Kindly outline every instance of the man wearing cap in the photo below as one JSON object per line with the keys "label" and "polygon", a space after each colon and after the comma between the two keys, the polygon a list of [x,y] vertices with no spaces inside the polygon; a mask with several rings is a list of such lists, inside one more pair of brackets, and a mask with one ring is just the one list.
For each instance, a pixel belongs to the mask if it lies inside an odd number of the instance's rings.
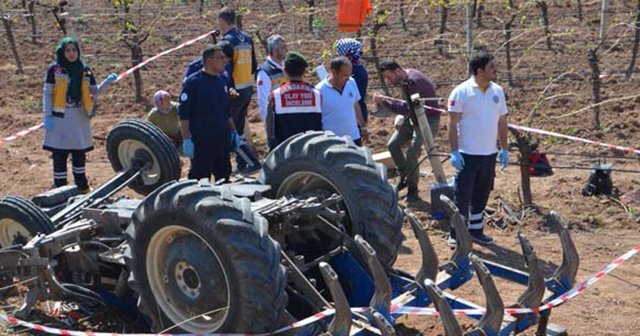
{"label": "man wearing cap", "polygon": [[307,62],[301,54],[294,52],[288,52],[284,60],[284,72],[289,80],[271,93],[267,114],[267,131],[268,143],[270,151],[293,135],[312,130],[322,130],[321,96],[319,91],[303,80],[303,76],[308,66]]}
{"label": "man wearing cap", "polygon": [[257,72],[257,87],[258,105],[261,119],[266,128],[266,120],[269,98],[271,92],[281,86],[286,80],[283,69],[285,59],[288,50],[286,41],[283,36],[275,34],[268,37],[267,42],[267,48],[269,55],[264,63],[259,66]]}
{"label": "man wearing cap", "polygon": [[191,165],[188,175],[189,179],[209,179],[212,173],[216,181],[229,178],[231,171],[230,160],[231,132],[235,131],[235,127],[229,113],[229,87],[226,81],[219,75],[223,72],[228,59],[219,45],[208,45],[202,53],[204,68],[188,77],[184,83],[180,96],[179,112],[184,154],[191,159]]}

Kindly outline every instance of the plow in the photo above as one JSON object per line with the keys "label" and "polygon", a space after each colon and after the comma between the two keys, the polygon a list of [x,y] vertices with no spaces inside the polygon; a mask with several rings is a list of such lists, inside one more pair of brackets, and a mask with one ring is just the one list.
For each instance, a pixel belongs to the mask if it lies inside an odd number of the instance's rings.
{"label": "plow", "polygon": [[[63,313],[47,314],[47,326],[63,329],[82,329],[88,319],[119,314],[129,318],[137,331],[179,334],[239,333],[247,334],[324,335],[396,335],[396,320],[412,312],[431,308],[440,318],[445,335],[514,335],[534,327],[536,335],[566,335],[564,328],[548,323],[554,306],[549,303],[565,295],[574,285],[580,259],[567,228],[556,214],[551,215],[562,245],[562,261],[552,274],[544,274],[531,243],[524,235],[518,234],[525,272],[474,255],[465,218],[446,195],[439,196],[457,234],[457,244],[447,262],[440,264],[426,227],[415,214],[398,206],[397,192],[387,181],[386,168],[373,160],[369,149],[355,146],[351,140],[325,132],[307,132],[288,139],[269,154],[257,179],[240,176],[225,184],[180,179],[180,159],[169,139],[151,124],[140,120],[126,120],[113,127],[107,139],[107,153],[116,175],[87,195],[79,195],[73,187],[52,190],[29,200],[14,196],[0,198],[0,285],[4,299],[16,294],[16,287],[25,293],[21,306],[10,313],[18,320],[42,319],[44,302],[58,302]],[[419,245],[421,260],[416,275],[392,268],[403,240],[402,226],[406,218]],[[477,277],[486,299],[483,307],[451,294]],[[504,303],[493,279],[498,278],[524,286],[524,290],[513,303]],[[461,313],[478,321],[475,326],[463,328],[458,320]],[[138,200],[116,194],[127,187],[144,196]],[[92,331],[109,331],[107,321],[99,328],[94,323]]]}

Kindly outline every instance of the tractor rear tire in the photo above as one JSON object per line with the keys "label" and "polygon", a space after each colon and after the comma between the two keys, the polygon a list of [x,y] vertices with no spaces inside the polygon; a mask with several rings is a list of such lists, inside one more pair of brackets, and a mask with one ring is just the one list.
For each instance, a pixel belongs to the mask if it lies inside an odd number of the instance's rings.
{"label": "tractor rear tire", "polygon": [[[213,333],[263,333],[275,330],[287,304],[285,269],[280,263],[280,247],[268,234],[268,224],[263,217],[253,214],[248,199],[222,199],[220,195],[210,184],[189,180],[180,182],[171,182],[151,194],[141,203],[132,216],[132,223],[125,232],[129,247],[124,256],[131,272],[130,285],[139,295],[138,304],[140,310],[151,319],[153,332],[208,334]],[[193,318],[202,315],[207,318]]]}
{"label": "tractor rear tire", "polygon": [[403,237],[401,230],[404,217],[398,205],[397,195],[387,181],[386,168],[382,165],[374,162],[368,148],[356,146],[350,139],[337,136],[330,132],[313,131],[304,133],[291,137],[277,147],[267,156],[258,180],[272,187],[270,197],[276,198],[292,194],[298,194],[318,189],[341,195],[349,216],[345,227],[351,236],[358,234],[364,237],[374,248],[383,265],[392,266],[396,259]]}
{"label": "tractor rear tire", "polygon": [[150,169],[143,171],[141,176],[130,183],[129,187],[140,194],[146,195],[167,182],[179,179],[181,174],[181,163],[176,148],[164,132],[148,121],[137,119],[129,119],[119,123],[110,130],[107,140],[107,154],[114,171],[120,172],[133,166],[136,156],[145,159],[152,160]]}
{"label": "tractor rear tire", "polygon": [[38,233],[48,234],[54,231],[54,225],[44,212],[32,202],[17,196],[7,196],[0,199],[0,247],[5,247],[16,244],[25,244],[31,238]]}

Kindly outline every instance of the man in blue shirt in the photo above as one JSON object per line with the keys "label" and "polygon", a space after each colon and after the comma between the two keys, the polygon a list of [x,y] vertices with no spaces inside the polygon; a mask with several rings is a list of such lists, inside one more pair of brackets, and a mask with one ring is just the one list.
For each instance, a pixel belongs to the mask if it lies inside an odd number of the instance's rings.
{"label": "man in blue shirt", "polygon": [[221,75],[224,71],[228,58],[219,45],[208,45],[202,53],[203,69],[191,75],[185,80],[180,97],[179,111],[183,141],[183,153],[192,160],[188,176],[191,179],[210,178],[212,173],[216,181],[229,178],[231,171],[230,159],[231,133],[235,130],[235,126],[230,116],[229,86]]}

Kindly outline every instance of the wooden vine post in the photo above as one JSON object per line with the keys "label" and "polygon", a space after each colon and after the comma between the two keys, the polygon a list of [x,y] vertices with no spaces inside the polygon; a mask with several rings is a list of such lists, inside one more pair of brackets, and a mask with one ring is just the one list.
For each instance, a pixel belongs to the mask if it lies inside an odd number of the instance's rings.
{"label": "wooden vine post", "polygon": [[609,1],[607,0],[602,0],[601,18],[600,23],[599,38],[599,42],[601,45],[605,41],[608,30],[608,21],[609,5]]}
{"label": "wooden vine post", "polygon": [[58,27],[65,36],[67,35],[66,23],[67,23],[65,18],[60,16],[63,12],[64,14],[64,8],[67,4],[67,1],[61,1],[57,4],[59,5],[54,5],[50,7],[51,12],[53,15],[55,20]]}
{"label": "wooden vine post", "polygon": [[468,1],[466,8],[466,39],[467,55],[467,59],[470,59],[471,55],[473,52],[473,3]]}
{"label": "wooden vine post", "polygon": [[583,20],[583,11],[582,2],[581,0],[577,0],[577,13],[579,21],[582,22]]}
{"label": "wooden vine post", "polygon": [[538,0],[537,2],[536,0],[536,6],[540,9],[544,28],[544,32],[546,37],[546,43],[547,47],[550,51],[554,51],[552,44],[552,36],[549,25],[550,21],[549,22],[548,7],[546,1],[542,1]]}
{"label": "wooden vine post", "polygon": [[29,1],[25,0],[21,0],[23,8],[27,10],[29,14],[26,17],[26,19],[29,24],[31,28],[31,40],[33,44],[37,43],[37,32],[36,19],[34,7],[37,1],[33,0]]}
{"label": "wooden vine post", "polygon": [[511,51],[511,45],[512,27],[516,17],[517,17],[516,9],[514,5],[513,0],[509,0],[508,3],[510,14],[509,21],[504,21],[499,18],[495,19],[502,24],[503,28],[504,43],[506,63],[507,67],[507,79],[509,86],[513,86],[512,66]]}
{"label": "wooden vine post", "polygon": [[[123,28],[120,40],[129,48],[131,55],[131,61],[132,67],[142,63],[144,54],[143,55],[142,45],[148,38],[154,23],[153,23],[144,28],[142,22],[134,23],[131,19],[131,15],[130,11],[133,4],[133,0],[112,0],[112,5],[117,9],[121,9],[120,18],[123,24]],[[143,80],[139,69],[133,72],[135,96],[135,102],[140,103],[144,101],[143,94]],[[156,15],[153,22],[157,23],[161,15]],[[140,15],[140,22],[142,19],[142,15]],[[142,12],[142,8],[138,9]]]}
{"label": "wooden vine post", "polygon": [[315,4],[316,5],[315,0],[305,0],[305,1],[309,7],[308,22],[309,33],[314,31]]}
{"label": "wooden vine post", "polygon": [[5,14],[0,8],[0,17],[4,26],[8,43],[17,66],[16,74],[22,74],[24,73],[19,55],[17,49],[13,33],[12,24],[12,18],[9,14]]}
{"label": "wooden vine post", "polygon": [[638,51],[640,36],[640,0],[636,0],[636,18],[634,26],[634,35],[632,51],[630,62],[625,75],[625,80],[627,81],[631,80],[632,75],[634,71]]}
{"label": "wooden vine post", "polygon": [[593,100],[592,110],[593,112],[593,124],[595,129],[600,129],[600,108],[599,104],[601,100],[600,91],[601,84],[600,77],[601,72],[599,68],[599,58],[597,54],[600,44],[598,46],[590,49],[588,55],[588,60],[591,71],[592,92]]}
{"label": "wooden vine post", "polygon": [[390,93],[387,86],[385,85],[382,73],[379,69],[379,62],[380,60],[378,56],[377,44],[378,34],[381,28],[387,26],[386,20],[389,12],[386,10],[376,9],[374,13],[374,22],[371,33],[370,44],[371,53],[372,57],[382,88],[385,95],[390,96]]}
{"label": "wooden vine post", "polygon": [[521,191],[522,189],[523,202],[522,206],[526,207],[533,204],[533,198],[531,188],[529,168],[531,164],[530,159],[532,153],[537,147],[537,143],[533,142],[528,134],[524,134],[512,128],[508,128],[516,140],[516,145],[519,151],[520,159]]}
{"label": "wooden vine post", "polygon": [[441,56],[445,53],[443,51],[444,41],[444,34],[446,31],[446,27],[448,12],[449,0],[440,0],[440,21],[439,25],[438,36],[435,42],[437,46],[438,52]]}
{"label": "wooden vine post", "polygon": [[404,6],[404,0],[400,0],[399,4],[399,8],[401,25],[403,29],[403,31],[408,31],[408,30],[405,17]]}

